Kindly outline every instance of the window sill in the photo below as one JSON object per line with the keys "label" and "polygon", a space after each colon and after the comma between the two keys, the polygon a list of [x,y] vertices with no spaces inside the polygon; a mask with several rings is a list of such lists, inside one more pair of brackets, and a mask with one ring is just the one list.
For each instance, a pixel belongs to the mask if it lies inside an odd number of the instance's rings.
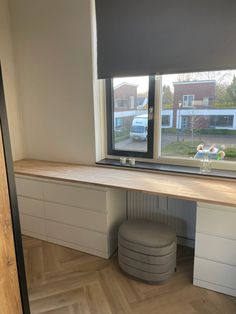
{"label": "window sill", "polygon": [[165,172],[194,175],[212,177],[223,178],[236,179],[236,171],[228,170],[224,170],[212,169],[210,173],[201,173],[199,167],[183,166],[165,164],[146,162],[140,162],[136,161],[136,165],[132,166],[127,163],[126,165],[121,165],[119,160],[115,159],[109,159],[107,158],[95,163],[98,165],[109,166],[123,168],[127,169],[144,170],[152,171]]}

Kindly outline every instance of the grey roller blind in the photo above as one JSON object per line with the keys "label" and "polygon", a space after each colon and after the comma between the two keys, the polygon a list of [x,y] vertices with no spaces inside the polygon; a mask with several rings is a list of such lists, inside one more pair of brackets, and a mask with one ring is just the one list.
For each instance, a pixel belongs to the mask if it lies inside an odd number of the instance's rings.
{"label": "grey roller blind", "polygon": [[96,0],[97,36],[98,70],[98,78],[116,77],[155,74],[211,70],[236,69],[236,0]]}

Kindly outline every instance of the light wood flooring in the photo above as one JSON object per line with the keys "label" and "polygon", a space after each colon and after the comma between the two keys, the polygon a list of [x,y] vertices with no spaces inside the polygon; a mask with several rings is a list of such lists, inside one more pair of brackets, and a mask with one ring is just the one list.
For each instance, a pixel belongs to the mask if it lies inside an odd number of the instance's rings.
{"label": "light wood flooring", "polygon": [[193,250],[178,246],[177,271],[169,282],[163,285],[149,285],[135,280],[123,274],[118,267],[117,256],[113,256],[111,260],[107,260],[60,246],[24,236],[23,238],[25,261],[31,310],[32,314],[40,313],[49,314],[127,314],[131,313],[144,314],[197,314],[236,314],[236,298],[230,297],[211,291],[193,286],[192,282],[193,262]]}

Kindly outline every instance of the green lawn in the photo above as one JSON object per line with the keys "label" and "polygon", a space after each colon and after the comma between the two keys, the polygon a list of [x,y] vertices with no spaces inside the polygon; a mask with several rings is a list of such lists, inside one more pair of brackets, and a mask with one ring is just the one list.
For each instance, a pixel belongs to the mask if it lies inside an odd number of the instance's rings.
{"label": "green lawn", "polygon": [[[195,141],[194,140],[193,145],[191,141],[181,142],[174,142],[167,145],[162,148],[162,155],[169,156],[176,156],[189,157],[193,157],[196,153],[196,148],[202,141],[198,140],[200,141]],[[235,160],[236,158],[236,148],[227,148],[223,151],[225,151],[225,159],[228,160]]]}
{"label": "green lawn", "polygon": [[120,131],[116,131],[115,134],[115,143],[117,143],[129,138],[129,132],[130,134],[129,130],[124,128],[124,129]]}
{"label": "green lawn", "polygon": [[180,142],[174,142],[167,145],[162,148],[162,155],[171,156],[178,156],[193,157],[196,153],[196,147],[202,142],[200,141],[194,141],[193,143],[190,141],[182,141]]}

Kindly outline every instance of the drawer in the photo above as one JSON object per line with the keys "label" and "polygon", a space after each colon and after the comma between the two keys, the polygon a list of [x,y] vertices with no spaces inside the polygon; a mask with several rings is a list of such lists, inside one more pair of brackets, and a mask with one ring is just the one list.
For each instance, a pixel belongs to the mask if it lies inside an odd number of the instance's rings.
{"label": "drawer", "polygon": [[106,197],[107,191],[102,191],[86,188],[50,183],[44,183],[44,196],[46,201],[54,202],[67,205],[75,206],[80,208],[92,210],[96,211],[105,212],[106,210]]}
{"label": "drawer", "polygon": [[196,234],[195,251],[195,256],[202,258],[210,259],[211,260],[229,264],[235,266],[236,266],[236,241],[234,240],[222,238],[210,235],[202,234],[198,233]]}
{"label": "drawer", "polygon": [[93,211],[82,209],[75,207],[53,203],[45,202],[45,215],[46,219],[50,219],[58,222],[62,222],[64,224],[68,224],[89,229],[95,230],[101,232],[107,232],[107,217],[106,213],[101,213]]}
{"label": "drawer", "polygon": [[18,200],[19,210],[21,214],[26,214],[34,216],[43,218],[44,216],[44,205],[43,201],[29,198],[20,196],[18,196]]}
{"label": "drawer", "polygon": [[199,258],[196,257],[194,261],[194,278],[200,280],[225,287],[233,289],[236,289],[236,267],[212,261]]}
{"label": "drawer", "polygon": [[47,220],[46,223],[47,236],[50,237],[70,243],[75,244],[93,249],[100,251],[106,252],[108,251],[107,244],[107,235],[94,231],[88,230],[59,223]]}
{"label": "drawer", "polygon": [[38,181],[35,181],[27,178],[27,179],[16,177],[15,182],[16,180],[16,185],[17,195],[22,196],[27,196],[33,198],[39,199],[43,199],[43,193],[42,182]]}
{"label": "drawer", "polygon": [[22,231],[29,231],[36,234],[46,235],[46,231],[45,222],[43,219],[31,216],[25,215],[26,214],[21,214],[20,217],[20,222]]}
{"label": "drawer", "polygon": [[224,206],[221,207],[217,206],[215,210],[212,204],[211,208],[206,207],[198,206],[197,211],[197,220],[196,231],[200,233],[205,233],[224,237],[236,240],[236,208],[227,208],[229,207],[224,208]]}

